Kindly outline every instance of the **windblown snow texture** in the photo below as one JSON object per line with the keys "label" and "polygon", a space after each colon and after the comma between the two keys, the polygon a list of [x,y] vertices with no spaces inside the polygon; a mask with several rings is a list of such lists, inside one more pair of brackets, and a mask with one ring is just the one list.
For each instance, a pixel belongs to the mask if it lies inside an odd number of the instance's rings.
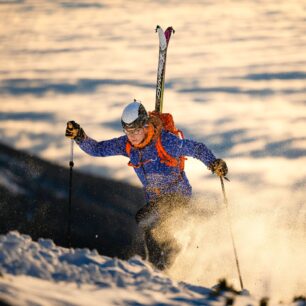
{"label": "windblown snow texture", "polygon": [[[22,291],[19,286],[23,285],[23,290],[27,290],[26,286],[27,282],[33,286],[27,296],[27,300],[23,305],[30,305],[37,300],[35,289],[39,280],[46,293],[40,293],[40,304],[49,305],[46,298],[56,283],[63,288],[72,288],[74,283],[78,285],[79,294],[88,295],[93,294],[93,296],[100,294],[106,304],[111,303],[125,305],[125,300],[128,296],[130,305],[139,305],[138,301],[147,301],[142,305],[207,305],[218,302],[224,304],[227,298],[224,294],[218,296],[212,290],[184,283],[177,283],[153,268],[139,257],[134,257],[126,261],[99,255],[97,251],[86,249],[70,249],[58,247],[50,239],[40,239],[35,243],[30,236],[22,235],[17,232],[11,232],[6,235],[0,236],[0,270],[4,274],[0,279],[0,299],[11,301],[15,298],[16,305],[19,305],[18,298],[22,298]],[[83,305],[71,297],[69,305]],[[129,295],[130,291],[134,292],[133,298]],[[110,301],[105,301],[106,295]],[[120,289],[121,295],[117,294]],[[236,297],[242,299],[245,297]]]}

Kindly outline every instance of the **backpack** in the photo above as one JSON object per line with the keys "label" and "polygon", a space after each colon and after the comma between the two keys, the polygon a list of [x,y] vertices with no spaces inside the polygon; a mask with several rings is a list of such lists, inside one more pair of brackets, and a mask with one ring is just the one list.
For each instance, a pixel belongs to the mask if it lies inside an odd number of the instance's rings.
{"label": "backpack", "polygon": [[[167,152],[162,144],[161,138],[160,134],[156,142],[156,149],[159,157],[162,163],[164,163],[168,166],[173,167],[178,167],[180,171],[180,172],[184,171],[185,160],[188,159],[183,156],[176,158],[167,153]],[[181,130],[177,129],[174,122],[173,117],[170,113],[161,113],[153,111],[154,112],[149,112],[149,117],[155,117],[159,118],[162,124],[162,128],[165,130],[170,132],[178,137],[182,139],[184,138],[183,132]],[[132,145],[128,142],[127,141],[126,147],[126,151],[128,155],[129,157]],[[130,162],[129,165],[131,165]]]}

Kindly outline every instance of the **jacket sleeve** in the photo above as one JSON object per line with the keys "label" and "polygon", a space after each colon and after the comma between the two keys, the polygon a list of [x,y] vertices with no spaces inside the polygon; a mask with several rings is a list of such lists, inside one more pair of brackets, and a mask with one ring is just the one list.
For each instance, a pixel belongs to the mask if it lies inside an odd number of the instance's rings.
{"label": "jacket sleeve", "polygon": [[84,140],[80,141],[76,141],[79,146],[83,151],[92,156],[97,156],[102,157],[119,155],[128,156],[126,150],[127,136],[121,136],[121,137],[103,141],[99,142],[87,136],[86,136]]}
{"label": "jacket sleeve", "polygon": [[203,143],[198,142],[188,139],[180,139],[175,135],[171,133],[167,132],[162,132],[162,143],[168,154],[169,154],[175,157],[185,156],[189,156],[197,159],[203,162],[207,166],[208,166],[217,159],[210,149]]}

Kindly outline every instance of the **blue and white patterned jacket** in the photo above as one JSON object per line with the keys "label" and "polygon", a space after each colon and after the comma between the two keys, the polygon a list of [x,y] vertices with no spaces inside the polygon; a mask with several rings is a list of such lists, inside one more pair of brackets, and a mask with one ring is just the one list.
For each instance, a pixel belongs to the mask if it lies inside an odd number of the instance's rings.
{"label": "blue and white patterned jacket", "polygon": [[[120,155],[130,157],[130,162],[135,166],[134,169],[144,188],[147,203],[156,200],[159,195],[156,191],[158,190],[160,194],[166,194],[179,193],[190,198],[192,192],[192,188],[184,171],[180,172],[180,168],[168,166],[160,160],[157,151],[155,141],[153,141],[143,148],[139,149],[132,147],[129,156],[126,151],[126,144],[129,138],[125,135],[118,138],[98,142],[88,136],[83,140],[77,142],[81,149],[88,154],[92,156],[98,156],[102,157]],[[180,139],[175,135],[167,131],[163,130],[161,134],[161,141],[164,148],[168,154],[174,157],[187,156],[193,157],[202,161],[207,166],[214,162],[216,158],[212,152],[202,143],[187,139]],[[137,168],[138,164],[141,166]]]}

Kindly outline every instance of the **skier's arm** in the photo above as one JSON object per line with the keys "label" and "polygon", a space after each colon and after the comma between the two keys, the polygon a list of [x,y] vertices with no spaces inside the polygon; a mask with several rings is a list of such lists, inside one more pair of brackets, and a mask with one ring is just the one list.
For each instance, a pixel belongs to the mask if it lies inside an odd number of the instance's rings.
{"label": "skier's arm", "polygon": [[169,154],[175,157],[185,156],[189,156],[200,160],[207,166],[213,163],[216,159],[215,155],[207,148],[205,144],[188,139],[181,139],[173,134],[165,132],[167,133],[162,133],[162,143],[168,153]]}
{"label": "skier's arm", "polygon": [[221,159],[217,159],[210,149],[203,143],[188,139],[181,139],[170,133],[162,133],[162,140],[163,144],[166,148],[167,152],[171,155],[175,157],[186,156],[190,156],[195,158],[201,161],[213,172],[220,176],[225,176],[228,172],[226,163]]}
{"label": "skier's arm", "polygon": [[125,145],[127,141],[126,136],[121,136],[121,137],[108,140],[102,141],[99,142],[87,136],[82,140],[80,141],[76,141],[76,142],[83,151],[92,156],[96,156],[103,157],[109,156],[122,155],[127,156],[126,150],[125,149]]}
{"label": "skier's arm", "polygon": [[207,147],[204,143],[197,142],[189,139],[182,139],[179,143],[178,145],[176,154],[179,154],[176,156],[189,156],[197,159],[201,161],[208,167],[216,160],[216,158],[212,151],[209,149]]}
{"label": "skier's arm", "polygon": [[81,149],[88,154],[92,156],[97,156],[104,157],[109,156],[122,155],[127,156],[126,148],[127,136],[121,136],[121,137],[103,141],[99,142],[87,136],[83,129],[78,124],[73,121],[69,121],[67,124],[66,134],[65,135],[69,138],[74,139]]}

